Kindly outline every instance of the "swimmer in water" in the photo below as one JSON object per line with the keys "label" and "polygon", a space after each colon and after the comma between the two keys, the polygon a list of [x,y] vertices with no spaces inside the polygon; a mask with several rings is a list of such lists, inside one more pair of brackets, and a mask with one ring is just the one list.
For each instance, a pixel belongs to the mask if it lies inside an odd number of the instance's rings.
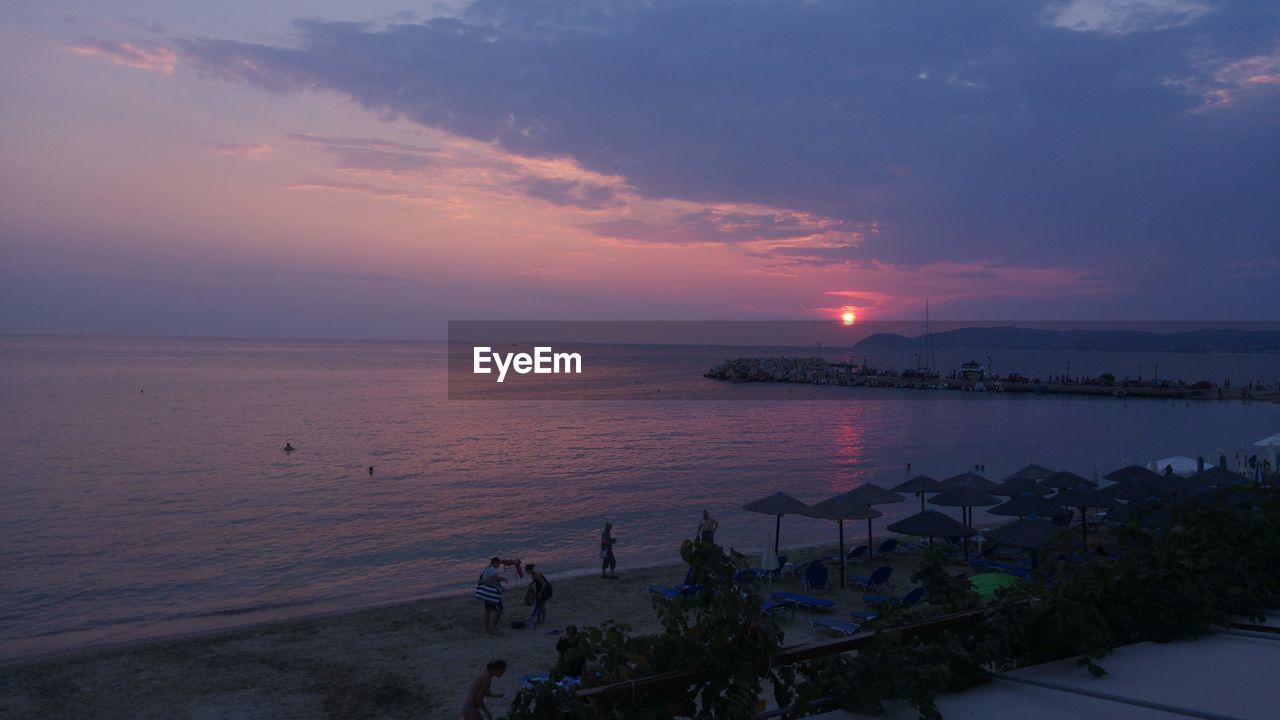
{"label": "swimmer in water", "polygon": [[293,452],[295,449],[291,444],[287,442],[284,448],[285,453]]}

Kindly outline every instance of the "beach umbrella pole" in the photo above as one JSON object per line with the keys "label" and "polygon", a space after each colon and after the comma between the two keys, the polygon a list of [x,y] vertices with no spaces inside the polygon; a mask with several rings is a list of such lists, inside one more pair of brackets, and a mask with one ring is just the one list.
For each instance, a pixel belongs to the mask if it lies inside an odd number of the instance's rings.
{"label": "beach umbrella pole", "polygon": [[874,557],[872,553],[873,549],[872,518],[867,518],[868,528],[868,558]]}
{"label": "beach umbrella pole", "polygon": [[844,546],[843,523],[842,519],[838,520],[839,528],[839,543],[840,565],[840,586],[842,590],[845,586],[845,559]]}
{"label": "beach umbrella pole", "polygon": [[917,495],[920,501],[921,511],[922,512],[926,511],[925,505],[924,492],[918,492]]}
{"label": "beach umbrella pole", "polygon": [[782,514],[776,514],[775,539],[775,556],[779,554],[780,532],[780,525]]}
{"label": "beach umbrella pole", "polygon": [[[964,519],[964,524],[968,527],[972,529],[971,508],[962,505],[962,516]],[[969,561],[969,538],[967,535],[964,539],[964,558],[967,565]]]}

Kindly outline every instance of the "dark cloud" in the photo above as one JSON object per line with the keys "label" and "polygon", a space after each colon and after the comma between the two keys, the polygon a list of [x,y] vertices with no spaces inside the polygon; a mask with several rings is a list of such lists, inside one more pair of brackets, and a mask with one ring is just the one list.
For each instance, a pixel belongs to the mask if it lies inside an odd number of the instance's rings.
{"label": "dark cloud", "polygon": [[588,183],[581,181],[527,176],[515,180],[512,184],[513,188],[528,196],[560,206],[570,206],[588,209],[598,209],[617,205],[614,189],[607,186]]}
{"label": "dark cloud", "polygon": [[697,211],[682,213],[668,220],[650,221],[631,219],[619,219],[587,224],[586,228],[598,235],[621,240],[676,244],[700,244],[704,243],[735,244],[765,241],[779,241],[821,237],[832,233],[857,234],[854,223],[787,212],[766,214],[705,209]]}
{"label": "dark cloud", "polygon": [[[382,25],[300,20],[294,45],[278,46],[209,39],[179,41],[180,55],[207,74],[278,93],[317,90],[340,92],[383,116],[401,117],[530,156],[571,156],[588,169],[622,177],[642,196],[712,203],[753,203],[852,222],[875,219],[884,229],[866,248],[892,263],[999,256],[1014,262],[1195,264],[1220,255],[1255,256],[1274,244],[1280,216],[1274,158],[1280,157],[1280,85],[1251,81],[1277,54],[1280,20],[1274,3],[1167,0],[1032,3],[1009,0],[911,2],[669,1],[623,2],[480,0],[461,17]],[[618,220],[592,228],[618,238],[660,231],[675,242],[738,242],[757,235],[692,218],[665,228]],[[541,179],[524,190],[549,202],[582,202],[581,189]],[[1206,97],[1225,97],[1221,107],[1206,108]]]}

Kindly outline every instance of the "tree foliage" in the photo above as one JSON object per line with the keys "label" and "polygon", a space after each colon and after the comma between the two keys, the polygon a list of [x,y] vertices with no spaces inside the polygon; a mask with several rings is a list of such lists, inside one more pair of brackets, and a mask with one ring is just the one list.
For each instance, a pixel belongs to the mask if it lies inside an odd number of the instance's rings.
{"label": "tree foliage", "polygon": [[521,692],[513,705],[511,718],[627,717],[632,718],[753,718],[767,683],[778,706],[794,705],[794,715],[829,709],[834,704],[852,710],[875,710],[890,702],[910,702],[924,718],[939,718],[935,697],[987,681],[990,673],[1074,656],[1095,675],[1105,674],[1100,662],[1115,646],[1142,641],[1163,642],[1205,634],[1234,616],[1257,617],[1280,598],[1280,494],[1272,487],[1243,486],[1217,489],[1158,503],[1086,550],[1071,533],[1043,552],[1049,559],[1028,580],[997,592],[986,621],[951,627],[928,636],[907,635],[899,629],[906,623],[977,607],[982,604],[965,580],[955,577],[941,548],[926,550],[912,579],[927,590],[927,602],[912,608],[886,607],[872,624],[876,636],[857,651],[781,667],[766,662],[781,648],[783,630],[762,609],[756,581],[733,582],[746,565],[740,554],[727,555],[714,545],[686,542],[681,551],[702,590],[695,595],[655,601],[662,633],[631,637],[626,627],[610,623],[589,630],[585,651],[595,674],[583,682],[587,687],[693,667],[706,670],[704,678],[671,695],[620,708],[590,708],[575,695],[546,684]]}

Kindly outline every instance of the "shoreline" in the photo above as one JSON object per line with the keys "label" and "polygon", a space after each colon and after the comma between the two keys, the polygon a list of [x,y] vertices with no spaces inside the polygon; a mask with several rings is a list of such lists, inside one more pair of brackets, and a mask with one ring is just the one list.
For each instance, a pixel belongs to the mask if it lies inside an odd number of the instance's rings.
{"label": "shoreline", "polygon": [[[63,647],[13,655],[0,655],[0,668],[68,659],[75,656],[136,650],[148,645],[214,638],[219,635],[258,630],[274,626],[327,620],[349,615],[406,608],[421,603],[460,598],[470,600],[473,586],[433,591],[419,596],[385,600],[359,605],[328,608],[294,614],[279,608],[240,613],[240,617],[259,616],[245,622],[234,622],[154,634],[145,634],[117,640],[88,641]],[[677,557],[671,560],[643,562],[626,567],[629,573],[648,573],[658,570],[679,570],[684,563]],[[547,573],[547,578],[555,584],[594,577],[599,571],[591,568],[576,568],[557,573]],[[215,611],[196,618],[159,620],[154,625],[199,624],[197,620],[235,617]],[[780,553],[807,553],[825,550],[835,551],[835,545],[815,544],[780,548]],[[524,578],[516,577],[512,571],[503,569],[509,580],[507,593],[512,595],[518,587],[521,595],[527,584]],[[325,607],[341,600],[321,600],[313,603],[300,603],[289,607]],[[123,624],[93,629],[107,631],[116,628],[128,628],[132,626]],[[887,532],[880,540],[899,536]],[[742,553],[749,558],[758,553]]]}
{"label": "shoreline", "polygon": [[[416,597],[395,599],[354,606],[338,607],[297,614],[283,614],[273,617],[264,617],[245,622],[99,642],[91,642],[27,654],[0,656],[0,668],[67,659],[74,656],[134,650],[148,645],[206,639],[221,635],[258,630],[274,626],[334,619],[350,615],[407,608],[417,604],[457,598],[471,599],[472,587],[435,591]],[[836,544],[819,543],[806,545],[782,546],[779,551],[782,555],[800,555],[821,557],[825,554],[835,554],[839,548]],[[684,564],[678,557],[672,560],[644,562],[626,567],[626,572],[649,574],[655,571],[671,570],[678,575]],[[595,569],[581,568],[555,573],[547,573],[547,578],[555,584],[593,578],[599,571]],[[909,537],[886,531],[875,538],[877,544],[891,538],[905,539]],[[521,593],[527,585],[520,577],[509,583],[508,594],[519,588]],[[865,542],[847,537],[846,552]],[[760,551],[741,553],[749,559]],[[201,617],[225,617],[215,612]],[[317,601],[314,605],[324,605],[328,601]],[[263,609],[262,613],[270,613],[271,609]],[[162,621],[179,623],[184,620]]]}

